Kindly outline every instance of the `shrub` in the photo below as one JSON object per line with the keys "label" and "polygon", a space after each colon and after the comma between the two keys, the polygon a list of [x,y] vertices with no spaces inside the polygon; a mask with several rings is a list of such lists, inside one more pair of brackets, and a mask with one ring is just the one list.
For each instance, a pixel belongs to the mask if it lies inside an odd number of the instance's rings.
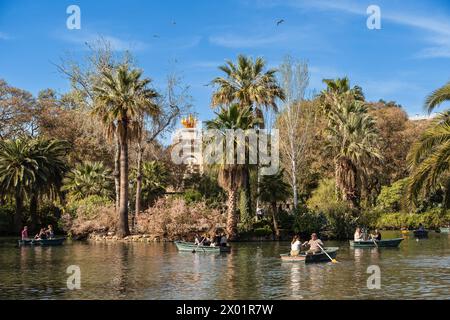
{"label": "shrub", "polygon": [[148,234],[153,236],[170,240],[176,240],[190,235],[195,232],[213,232],[216,228],[225,228],[226,217],[217,210],[209,208],[204,202],[193,203],[189,204],[181,198],[162,198],[157,201],[154,206],[137,216],[137,224],[138,232]]}
{"label": "shrub", "polygon": [[5,205],[4,206],[0,206],[0,235],[8,235],[13,228],[13,218],[15,210],[13,205]]}
{"label": "shrub", "polygon": [[202,194],[199,191],[191,189],[189,189],[184,192],[183,197],[184,201],[189,204],[197,202],[201,202],[203,198]]}
{"label": "shrub", "polygon": [[64,211],[64,213],[60,222],[60,227],[64,230],[71,236],[78,238],[86,238],[89,234],[98,233],[115,232],[118,224],[118,216],[114,207],[114,206],[109,199],[98,196],[91,196],[85,199],[73,201],[69,201]]}
{"label": "shrub", "polygon": [[254,229],[253,234],[258,237],[264,237],[269,236],[273,234],[273,232],[270,226],[266,225],[266,226],[259,228]]}
{"label": "shrub", "polygon": [[383,186],[379,195],[377,199],[377,208],[383,212],[396,212],[401,210],[402,204],[402,199],[404,198],[406,186],[409,179],[404,179],[398,181],[394,183],[390,186]]}
{"label": "shrub", "polygon": [[324,214],[316,212],[311,211],[306,208],[298,208],[293,214],[294,220],[293,229],[295,233],[304,235],[308,236],[314,232],[319,233],[325,228],[327,224],[327,220]]}
{"label": "shrub", "polygon": [[389,213],[381,215],[378,219],[376,225],[378,228],[391,229],[399,229],[405,227],[412,229],[418,228],[419,224],[423,224],[427,228],[436,229],[443,225],[446,225],[450,220],[450,211],[444,211],[438,208],[435,208],[423,213]]}

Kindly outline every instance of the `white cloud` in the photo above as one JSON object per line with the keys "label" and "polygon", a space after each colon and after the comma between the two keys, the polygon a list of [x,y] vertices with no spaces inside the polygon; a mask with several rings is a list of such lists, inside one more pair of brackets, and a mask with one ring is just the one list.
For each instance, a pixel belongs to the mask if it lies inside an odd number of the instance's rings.
{"label": "white cloud", "polygon": [[425,115],[421,114],[417,114],[414,116],[409,115],[409,119],[412,121],[429,120],[436,118],[438,115],[437,113],[434,113],[429,115],[427,114]]}
{"label": "white cloud", "polygon": [[86,43],[91,44],[96,42],[100,39],[109,43],[113,51],[128,51],[126,50],[140,51],[144,50],[149,47],[147,44],[141,41],[134,40],[128,39],[127,40],[112,36],[107,35],[95,34],[84,34],[80,35],[77,33],[72,33],[69,35],[65,35],[59,38],[65,41],[71,43],[76,44],[85,45]]}
{"label": "white cloud", "polygon": [[[423,58],[433,58],[437,57],[450,58],[450,45],[449,41],[450,33],[450,18],[443,16],[436,16],[431,13],[427,16],[421,10],[420,14],[409,12],[403,8],[387,10],[384,6],[380,5],[381,9],[381,19],[405,26],[418,29],[431,34],[431,38],[425,40],[432,43],[432,47],[426,47],[414,57]],[[298,9],[304,9],[328,11],[338,11],[350,14],[366,16],[366,12],[367,6],[353,1],[317,0],[312,1],[304,0],[261,0],[257,3],[261,6],[287,6]]]}

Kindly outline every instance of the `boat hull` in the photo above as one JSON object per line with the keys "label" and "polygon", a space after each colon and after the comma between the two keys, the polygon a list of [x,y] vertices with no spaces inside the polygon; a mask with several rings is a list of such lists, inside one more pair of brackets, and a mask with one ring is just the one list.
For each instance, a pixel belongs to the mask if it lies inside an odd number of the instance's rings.
{"label": "boat hull", "polygon": [[58,238],[54,239],[36,240],[33,239],[21,240],[19,240],[19,245],[22,246],[60,246],[64,244],[65,238]]}
{"label": "boat hull", "polygon": [[[287,262],[299,262],[308,264],[313,263],[331,262],[329,257],[326,254],[322,253],[317,253],[319,254],[305,255],[304,254],[294,257],[290,256],[290,254],[281,254],[280,256],[282,261]],[[331,248],[325,248],[325,250],[332,259],[335,259],[337,255],[339,248],[333,247],[329,247]]]}
{"label": "boat hull", "polygon": [[450,228],[440,228],[440,232],[443,233],[450,233]]}
{"label": "boat hull", "polygon": [[225,247],[221,247],[217,246],[216,247],[204,246],[199,246],[193,243],[179,241],[175,242],[176,245],[178,250],[182,252],[191,252],[196,253],[194,252],[203,253],[226,253],[231,252],[231,247],[229,246]]}
{"label": "boat hull", "polygon": [[427,238],[428,236],[428,231],[424,230],[418,230],[414,231],[414,236],[417,238]]}
{"label": "boat hull", "polygon": [[385,247],[389,247],[391,248],[398,247],[400,244],[404,239],[403,238],[400,238],[396,239],[390,239],[386,240],[376,241],[376,245],[373,240],[365,241],[350,241],[350,246],[354,248],[364,248]]}

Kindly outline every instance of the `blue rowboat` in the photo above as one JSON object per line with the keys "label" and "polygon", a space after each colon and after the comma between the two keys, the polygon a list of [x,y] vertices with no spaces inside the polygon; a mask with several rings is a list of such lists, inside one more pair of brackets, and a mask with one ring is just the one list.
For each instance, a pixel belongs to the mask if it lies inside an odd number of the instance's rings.
{"label": "blue rowboat", "polygon": [[428,231],[426,230],[415,230],[414,232],[414,236],[417,238],[427,238],[428,236]]}
{"label": "blue rowboat", "polygon": [[45,239],[37,240],[33,239],[19,240],[19,246],[60,246],[64,244],[65,238],[55,238],[53,239]]}
{"label": "blue rowboat", "polygon": [[396,239],[391,239],[376,241],[378,240],[357,241],[350,241],[350,246],[353,248],[365,248],[384,247],[389,247],[393,248],[394,247],[398,247],[400,244],[404,239],[402,238],[398,238]]}
{"label": "blue rowboat", "polygon": [[[282,261],[287,262],[303,262],[307,264],[311,263],[330,262],[331,262],[329,257],[325,254],[325,253],[322,252],[318,253],[305,255],[307,254],[301,254],[298,256],[292,256],[289,254],[281,254],[280,256]],[[332,258],[330,259],[335,259],[337,255],[337,253],[339,249],[338,247],[326,247],[328,248],[324,248],[325,252]]]}
{"label": "blue rowboat", "polygon": [[220,246],[213,246],[215,247],[209,246],[197,245],[193,243],[180,241],[176,241],[175,243],[177,247],[178,250],[182,252],[203,253],[226,253],[231,252],[231,247],[229,246],[224,247]]}

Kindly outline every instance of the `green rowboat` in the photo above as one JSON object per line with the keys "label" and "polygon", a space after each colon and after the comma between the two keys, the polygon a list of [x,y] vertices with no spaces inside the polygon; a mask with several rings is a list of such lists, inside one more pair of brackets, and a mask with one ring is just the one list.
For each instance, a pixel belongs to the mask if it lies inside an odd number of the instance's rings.
{"label": "green rowboat", "polygon": [[231,252],[231,247],[229,246],[225,247],[217,246],[213,247],[209,246],[197,245],[193,243],[178,241],[175,242],[178,250],[182,252],[203,253],[226,253]]}
{"label": "green rowboat", "polygon": [[[302,262],[307,264],[311,263],[330,262],[331,262],[330,259],[325,253],[321,252],[322,253],[312,254],[301,254],[298,256],[294,257],[289,254],[281,254],[280,256],[282,261],[287,262]],[[339,249],[338,247],[326,247],[328,248],[324,248],[324,249],[332,259],[336,259],[337,253]]]}
{"label": "green rowboat", "polygon": [[19,240],[19,246],[60,246],[64,244],[65,238],[56,238],[54,239],[49,239],[35,240],[33,239]]}
{"label": "green rowboat", "polygon": [[402,238],[398,238],[396,239],[392,239],[376,241],[372,240],[364,241],[350,241],[350,246],[353,248],[365,248],[384,247],[389,247],[393,248],[394,247],[398,247],[400,244],[404,239]]}

